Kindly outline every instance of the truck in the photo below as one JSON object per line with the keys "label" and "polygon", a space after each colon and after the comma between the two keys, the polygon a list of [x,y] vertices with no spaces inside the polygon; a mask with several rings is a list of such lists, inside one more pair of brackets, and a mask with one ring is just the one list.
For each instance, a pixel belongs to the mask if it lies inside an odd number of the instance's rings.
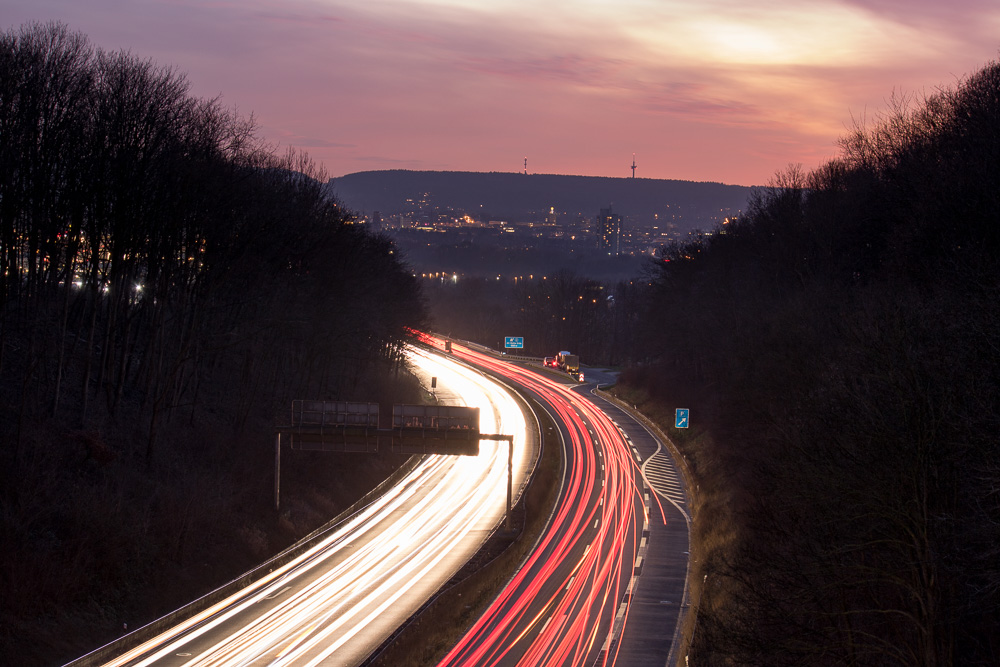
{"label": "truck", "polygon": [[575,355],[568,351],[560,351],[556,358],[556,366],[562,370],[572,375],[579,373],[579,360],[578,355]]}

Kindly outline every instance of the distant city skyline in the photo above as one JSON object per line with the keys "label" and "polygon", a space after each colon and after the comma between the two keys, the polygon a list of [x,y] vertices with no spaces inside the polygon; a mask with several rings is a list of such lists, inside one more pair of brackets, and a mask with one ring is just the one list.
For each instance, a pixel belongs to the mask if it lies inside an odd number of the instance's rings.
{"label": "distant city skyline", "polygon": [[257,118],[261,136],[282,151],[289,145],[306,151],[334,177],[359,171],[391,169],[519,172],[541,173],[676,179],[759,186],[792,163],[811,170],[837,155],[837,141],[856,121],[873,120],[897,96],[920,97],[956,83],[996,58],[1000,47],[1000,6],[993,0],[958,0],[944,5],[933,0],[811,0],[790,5],[763,0],[593,0],[530,2],[523,0],[377,0],[363,4],[337,0],[166,1],[0,0],[0,30],[16,30],[29,21],[60,21],[104,50],[124,50],[185,73],[194,96],[219,99],[221,104]]}

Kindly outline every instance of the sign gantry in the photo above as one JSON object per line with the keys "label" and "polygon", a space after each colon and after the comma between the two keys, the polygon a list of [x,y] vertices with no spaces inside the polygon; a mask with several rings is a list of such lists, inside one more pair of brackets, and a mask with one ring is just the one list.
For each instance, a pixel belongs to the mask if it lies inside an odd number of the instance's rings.
{"label": "sign gantry", "polygon": [[380,420],[389,418],[389,410],[382,414],[379,403],[335,401],[293,400],[289,424],[276,428],[275,459],[275,507],[280,510],[280,457],[282,436],[288,436],[290,449],[350,453],[371,453],[386,452],[410,454],[479,455],[479,440],[501,440],[509,442],[506,528],[510,531],[510,511],[512,488],[513,437],[509,435],[481,434],[479,430],[480,411],[478,407],[398,404],[392,406],[390,423],[382,424]]}

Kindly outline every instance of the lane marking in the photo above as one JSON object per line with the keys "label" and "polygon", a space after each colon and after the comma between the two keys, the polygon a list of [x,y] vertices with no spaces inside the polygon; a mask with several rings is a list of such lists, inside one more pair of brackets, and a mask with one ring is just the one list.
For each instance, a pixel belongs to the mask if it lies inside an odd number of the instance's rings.
{"label": "lane marking", "polygon": [[268,600],[273,599],[292,588],[289,586],[287,586],[282,589],[263,598]]}

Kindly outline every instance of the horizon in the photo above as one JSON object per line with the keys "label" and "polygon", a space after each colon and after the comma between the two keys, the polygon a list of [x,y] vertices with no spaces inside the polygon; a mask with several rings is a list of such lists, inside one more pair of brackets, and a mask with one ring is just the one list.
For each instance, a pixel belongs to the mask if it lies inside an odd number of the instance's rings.
{"label": "horizon", "polygon": [[193,96],[213,100],[257,119],[261,137],[277,149],[301,148],[331,175],[390,169],[520,173],[526,158],[529,173],[628,178],[635,155],[636,177],[760,186],[792,164],[811,171],[838,156],[837,142],[856,124],[874,121],[896,98],[916,101],[940,88],[950,88],[998,57],[1000,8],[985,0],[958,0],[946,7],[932,1],[818,0],[790,8],[762,2],[672,0],[655,5],[639,0],[545,3],[456,0],[383,0],[359,8],[344,0],[256,0],[239,4],[157,0],[124,6],[113,1],[26,0],[4,3],[5,31],[16,31],[29,22],[59,21],[105,51],[123,50],[185,74]]}
{"label": "horizon", "polygon": [[620,180],[673,181],[688,183],[699,183],[749,188],[766,187],[764,183],[747,185],[717,181],[695,180],[680,178],[660,178],[637,176],[609,176],[582,174],[558,173],[530,173],[503,171],[466,170],[452,169],[411,169],[396,167],[368,169],[345,173],[338,176],[328,176],[327,182],[357,174],[387,172],[432,173],[448,173],[471,174],[498,175],[530,176],[609,179]]}

